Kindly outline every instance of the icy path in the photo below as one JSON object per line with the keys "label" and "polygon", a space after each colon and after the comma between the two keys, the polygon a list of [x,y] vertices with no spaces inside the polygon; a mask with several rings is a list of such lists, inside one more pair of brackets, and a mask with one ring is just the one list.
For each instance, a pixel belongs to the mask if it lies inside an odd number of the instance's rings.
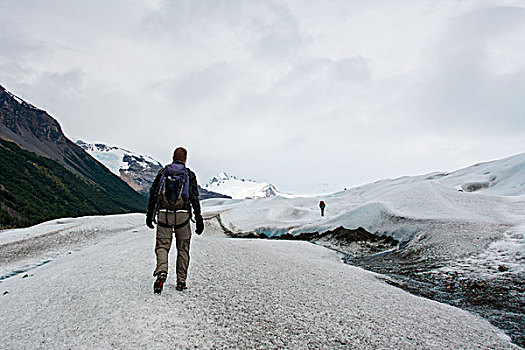
{"label": "icy path", "polygon": [[461,310],[414,296],[381,281],[373,274],[341,263],[337,255],[329,250],[303,242],[228,239],[212,229],[193,239],[189,289],[182,293],[176,291],[174,285],[175,278],[171,275],[162,296],[152,294],[154,256],[153,252],[154,232],[145,228],[126,231],[69,255],[64,255],[45,265],[30,271],[27,279],[20,275],[5,279],[0,284],[0,292],[10,291],[0,297],[0,337],[3,349],[221,349],[225,348],[248,349],[516,349],[505,335],[481,318]]}

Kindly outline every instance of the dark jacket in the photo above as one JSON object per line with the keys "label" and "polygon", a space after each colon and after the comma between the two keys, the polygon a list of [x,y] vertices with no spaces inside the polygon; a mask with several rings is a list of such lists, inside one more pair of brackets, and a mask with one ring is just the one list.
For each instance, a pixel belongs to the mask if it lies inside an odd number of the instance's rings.
{"label": "dark jacket", "polygon": [[[201,210],[199,198],[198,186],[195,173],[188,168],[187,167],[189,179],[189,200],[187,209],[190,214],[190,219],[192,216],[192,211],[196,217],[201,215]],[[156,213],[154,213],[155,207],[157,203],[161,176],[165,168],[162,168],[158,173],[151,187],[149,197],[148,207],[147,218],[152,219]],[[163,204],[159,203],[161,209]],[[184,163],[177,161],[175,162],[184,164]]]}

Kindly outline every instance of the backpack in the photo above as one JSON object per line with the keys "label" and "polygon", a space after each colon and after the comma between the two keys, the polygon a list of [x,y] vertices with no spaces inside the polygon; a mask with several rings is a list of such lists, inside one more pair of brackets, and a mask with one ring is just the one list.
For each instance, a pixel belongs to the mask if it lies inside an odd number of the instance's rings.
{"label": "backpack", "polygon": [[173,163],[166,166],[161,176],[159,189],[158,200],[162,205],[163,208],[171,211],[186,210],[188,205],[189,195],[189,177],[187,168],[183,164],[177,163]]}

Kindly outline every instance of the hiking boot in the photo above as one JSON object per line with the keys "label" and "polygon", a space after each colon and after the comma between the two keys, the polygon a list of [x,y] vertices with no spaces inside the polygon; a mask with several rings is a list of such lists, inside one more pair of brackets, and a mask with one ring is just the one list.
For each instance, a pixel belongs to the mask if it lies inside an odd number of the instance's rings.
{"label": "hiking boot", "polygon": [[186,284],[184,283],[178,282],[176,286],[176,290],[178,291],[182,291],[186,289],[187,289]]}
{"label": "hiking boot", "polygon": [[157,274],[157,278],[155,282],[154,283],[154,293],[157,294],[161,294],[163,287],[165,280],[166,282],[167,277],[167,273],[165,272],[161,272]]}

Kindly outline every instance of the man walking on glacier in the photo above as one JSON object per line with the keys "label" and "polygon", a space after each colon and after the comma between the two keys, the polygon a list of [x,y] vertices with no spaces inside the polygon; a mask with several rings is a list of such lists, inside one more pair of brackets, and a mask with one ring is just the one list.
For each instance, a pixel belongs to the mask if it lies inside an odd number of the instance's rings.
{"label": "man walking on glacier", "polygon": [[168,257],[174,233],[176,242],[177,256],[176,265],[177,283],[176,290],[181,291],[186,289],[186,280],[190,257],[189,253],[191,237],[191,231],[190,222],[193,212],[196,224],[196,233],[200,235],[204,231],[204,226],[199,199],[198,187],[195,174],[185,166],[187,158],[187,150],[179,146],[174,152],[172,163],[160,170],[151,186],[146,223],[149,228],[154,229],[153,223],[157,223],[156,241],[155,250],[157,262],[154,274],[157,278],[154,284],[154,293],[160,294],[167,277],[168,269]]}

